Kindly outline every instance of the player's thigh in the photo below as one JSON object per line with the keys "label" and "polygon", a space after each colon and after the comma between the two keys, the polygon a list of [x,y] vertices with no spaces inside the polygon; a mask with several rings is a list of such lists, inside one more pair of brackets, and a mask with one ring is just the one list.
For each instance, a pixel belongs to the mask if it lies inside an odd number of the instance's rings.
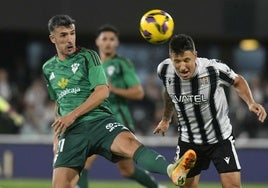
{"label": "player's thigh", "polygon": [[71,187],[73,181],[78,180],[79,174],[79,173],[76,169],[63,167],[53,168],[53,177],[52,182],[53,188],[64,188]]}
{"label": "player's thigh", "polygon": [[229,172],[227,173],[221,173],[220,175],[222,186],[224,188],[240,188],[241,186],[241,177],[240,172]]}
{"label": "player's thigh", "polygon": [[98,156],[99,155],[93,154],[95,155],[90,155],[92,156],[88,157],[84,167],[84,169],[89,169],[92,165],[95,160]]}
{"label": "player's thigh", "polygon": [[[125,142],[131,142],[128,140],[134,137],[134,136],[129,134],[130,133],[129,129],[117,121],[113,116],[108,116],[110,117],[105,117],[88,123],[88,130],[89,128],[88,134],[89,142],[92,147],[90,149],[88,156],[93,155],[91,154],[96,154],[100,155],[113,162],[119,162],[117,161],[123,158],[127,158],[130,156],[128,151],[126,151],[127,154],[124,153],[125,149],[120,149],[125,147]],[[122,135],[130,135],[127,137],[122,137]],[[129,147],[130,148],[134,146]]]}
{"label": "player's thigh", "polygon": [[130,131],[125,131],[118,134],[113,141],[112,145],[111,146],[111,151],[115,154],[121,156],[121,157],[132,158],[136,150],[142,145]]}

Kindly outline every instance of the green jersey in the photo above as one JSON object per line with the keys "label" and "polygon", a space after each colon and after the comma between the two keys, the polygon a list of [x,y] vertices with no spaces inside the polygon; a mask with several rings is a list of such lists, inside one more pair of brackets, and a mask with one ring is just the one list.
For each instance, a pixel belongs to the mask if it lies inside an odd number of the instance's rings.
{"label": "green jersey", "polygon": [[[135,71],[135,69],[132,63],[124,58],[117,56],[116,56],[104,62],[103,63],[103,67],[105,71],[106,75],[108,79],[114,87],[126,89],[135,85],[140,84],[140,81]],[[127,104],[127,99],[124,98],[119,96],[112,93],[110,93],[109,100],[111,104],[112,108],[112,110],[118,121],[134,131],[134,127],[132,117],[129,108]]]}
{"label": "green jersey", "polygon": [[[82,48],[75,53],[67,59],[63,61],[59,60],[56,55],[43,64],[43,72],[47,85],[50,96],[52,100],[56,100],[58,107],[58,114],[61,116],[67,114],[83,103],[91,94],[94,88],[98,85],[107,85],[107,81],[105,73],[101,64],[100,58],[95,51]],[[80,122],[83,120],[92,120],[105,117],[106,116],[110,116],[112,112],[111,111],[109,102],[106,100],[97,107],[91,111],[78,118],[76,122]]]}

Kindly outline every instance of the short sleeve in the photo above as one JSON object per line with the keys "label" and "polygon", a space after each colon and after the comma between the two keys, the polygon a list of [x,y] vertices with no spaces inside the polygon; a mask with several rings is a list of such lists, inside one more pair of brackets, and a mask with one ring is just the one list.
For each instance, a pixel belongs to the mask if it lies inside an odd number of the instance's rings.
{"label": "short sleeve", "polygon": [[95,51],[91,50],[89,50],[86,57],[88,62],[89,63],[87,69],[88,67],[88,78],[90,83],[90,91],[98,85],[108,85],[107,80],[105,73],[105,72],[102,66],[101,61],[98,55]]}
{"label": "short sleeve", "polygon": [[44,78],[48,91],[49,95],[51,100],[56,100],[57,99],[57,95],[56,94],[52,88],[50,84],[49,79],[48,79],[46,74],[45,73],[44,68],[43,70],[43,74]]}
{"label": "short sleeve", "polygon": [[120,62],[121,64],[123,76],[123,78],[125,82],[128,87],[132,87],[132,86],[140,84],[140,81],[135,70],[135,67],[134,67],[132,62],[125,60]]}
{"label": "short sleeve", "polygon": [[102,66],[100,65],[96,66],[95,66],[91,68],[90,68],[88,76],[89,80],[91,84],[90,86],[90,90],[91,90],[97,86],[100,85],[108,85],[106,76]]}
{"label": "short sleeve", "polygon": [[226,64],[218,60],[214,60],[216,69],[219,71],[219,77],[221,84],[223,84],[227,86],[229,86],[233,84],[235,79],[238,75],[239,74],[237,74]]}

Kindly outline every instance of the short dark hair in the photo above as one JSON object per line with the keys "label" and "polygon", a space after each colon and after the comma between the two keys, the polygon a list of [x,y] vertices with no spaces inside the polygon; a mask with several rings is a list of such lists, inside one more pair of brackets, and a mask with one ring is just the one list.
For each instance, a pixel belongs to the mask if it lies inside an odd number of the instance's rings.
{"label": "short dark hair", "polygon": [[171,39],[169,43],[169,49],[170,53],[181,54],[185,53],[184,52],[189,50],[190,51],[194,52],[196,49],[195,50],[195,45],[193,39],[189,36],[185,34],[175,34]]}
{"label": "short dark hair", "polygon": [[61,26],[69,27],[70,25],[75,23],[75,20],[70,17],[71,16],[65,15],[57,15],[53,16],[53,17],[49,19],[48,24],[48,29],[51,34],[55,29],[56,27]]}
{"label": "short dark hair", "polygon": [[110,32],[113,32],[118,38],[119,36],[119,30],[114,26],[110,24],[105,24],[101,26],[100,26],[97,31],[96,36],[97,37],[103,32],[108,32],[106,31]]}

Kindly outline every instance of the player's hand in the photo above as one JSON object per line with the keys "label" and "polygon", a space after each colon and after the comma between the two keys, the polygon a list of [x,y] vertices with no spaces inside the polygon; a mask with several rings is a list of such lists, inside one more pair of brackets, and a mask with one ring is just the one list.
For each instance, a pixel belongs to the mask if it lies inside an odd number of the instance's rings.
{"label": "player's hand", "polygon": [[74,122],[76,118],[71,115],[73,114],[69,114],[65,115],[56,119],[51,126],[51,128],[52,126],[56,135],[64,134],[64,133],[69,126],[73,123],[74,123]]}
{"label": "player's hand", "polygon": [[266,120],[267,114],[263,106],[257,103],[253,103],[249,105],[249,110],[257,115],[260,122],[264,122],[265,118]]}
{"label": "player's hand", "polygon": [[109,90],[112,94],[114,90],[114,87],[108,78],[108,82]]}
{"label": "player's hand", "polygon": [[154,129],[153,134],[157,134],[161,132],[163,137],[164,135],[165,137],[165,134],[167,131],[169,127],[169,121],[165,121],[161,120],[157,127]]}

